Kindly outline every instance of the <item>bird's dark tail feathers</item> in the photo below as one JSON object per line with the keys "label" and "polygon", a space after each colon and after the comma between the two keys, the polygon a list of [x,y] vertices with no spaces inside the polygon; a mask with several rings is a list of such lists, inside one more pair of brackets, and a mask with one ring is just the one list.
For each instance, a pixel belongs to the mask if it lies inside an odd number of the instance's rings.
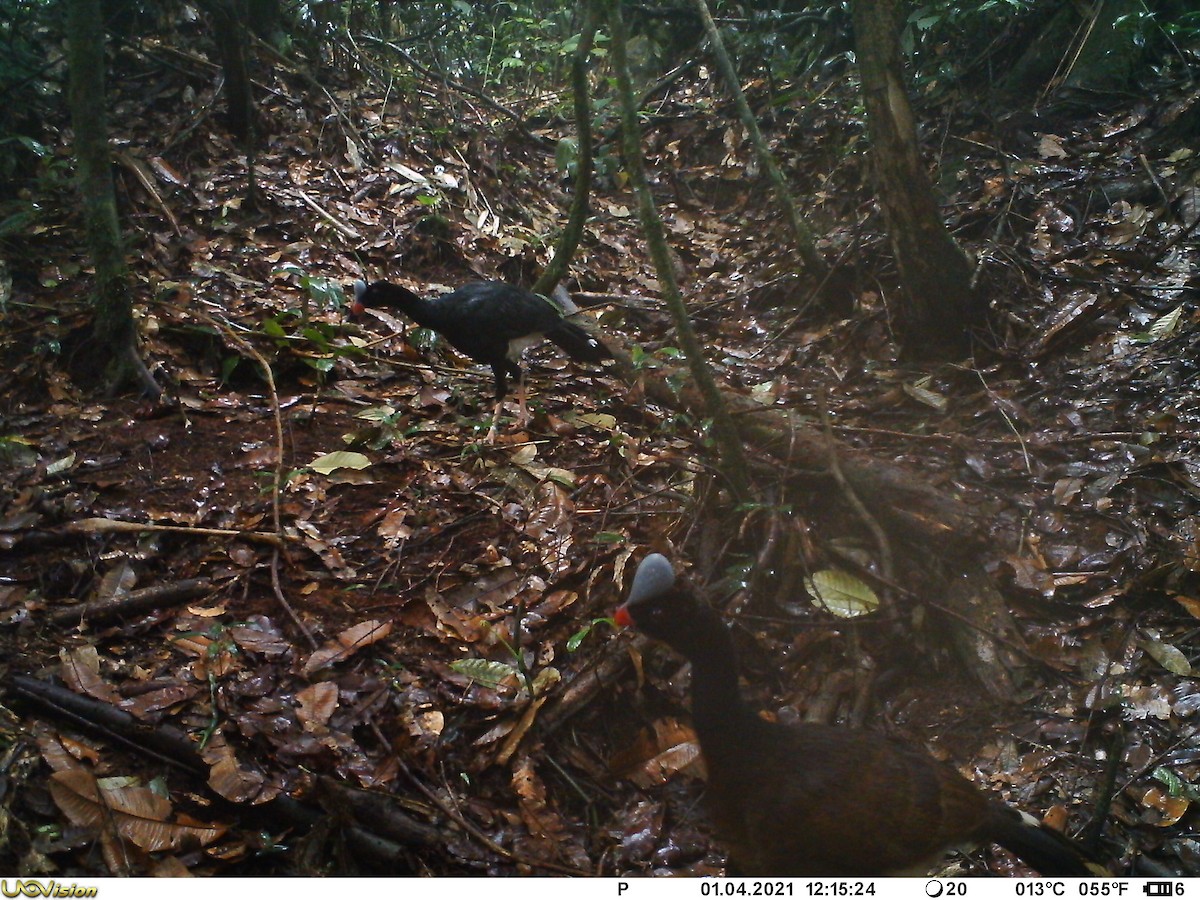
{"label": "bird's dark tail feathers", "polygon": [[550,330],[545,332],[545,337],[563,349],[574,361],[596,363],[615,358],[612,353],[602,342],[580,326],[564,319]]}
{"label": "bird's dark tail feathers", "polygon": [[1082,846],[1059,832],[1039,822],[1032,817],[1009,808],[999,807],[995,812],[990,830],[990,839],[1007,849],[1044,877],[1108,877],[1108,873],[1094,861]]}

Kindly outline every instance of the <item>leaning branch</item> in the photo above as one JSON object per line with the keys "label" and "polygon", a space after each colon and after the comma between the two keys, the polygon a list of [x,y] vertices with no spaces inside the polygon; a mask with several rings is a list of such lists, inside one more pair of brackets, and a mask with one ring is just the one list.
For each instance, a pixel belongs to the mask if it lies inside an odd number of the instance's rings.
{"label": "leaning branch", "polygon": [[824,258],[817,249],[812,231],[802,217],[785,179],[764,139],[740,85],[735,68],[727,52],[719,31],[710,13],[706,0],[694,0],[695,7],[705,27],[709,42],[728,89],[732,95],[739,115],[750,136],[750,140],[760,165],[768,174],[774,186],[777,201],[783,208],[790,224],[797,250],[814,281],[824,282],[829,273],[829,267]]}
{"label": "leaning branch", "polygon": [[713,425],[713,432],[721,462],[720,469],[736,500],[743,501],[750,497],[747,465],[740,437],[702,352],[677,284],[662,222],[659,216],[643,169],[640,133],[625,48],[626,32],[619,1],[609,0],[609,18],[612,30],[612,53],[621,104],[623,144],[625,166],[638,201],[640,219],[661,288],[662,295],[674,319],[677,337]]}
{"label": "leaning branch", "polygon": [[597,19],[590,7],[585,12],[585,20],[572,66],[572,76],[577,137],[576,170],[573,200],[567,224],[562,234],[550,263],[533,287],[534,293],[549,294],[564,279],[571,259],[580,241],[587,216],[593,166],[593,149],[591,119],[592,114],[588,81],[588,59],[597,29]]}

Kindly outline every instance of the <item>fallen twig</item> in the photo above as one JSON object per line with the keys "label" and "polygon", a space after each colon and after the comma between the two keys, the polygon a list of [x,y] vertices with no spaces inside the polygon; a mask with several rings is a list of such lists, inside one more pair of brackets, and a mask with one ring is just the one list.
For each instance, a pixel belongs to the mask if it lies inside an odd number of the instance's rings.
{"label": "fallen twig", "polygon": [[362,240],[362,235],[349,225],[336,218],[317,203],[303,191],[296,189],[292,193],[312,209],[346,238],[356,241]]}
{"label": "fallen twig", "polygon": [[55,624],[63,624],[86,620],[93,624],[158,607],[171,606],[203,596],[212,590],[214,584],[208,579],[189,579],[169,584],[152,586],[117,597],[77,604],[55,609],[48,614],[48,622]]}
{"label": "fallen twig", "polygon": [[117,520],[97,517],[76,521],[65,525],[62,531],[72,534],[125,533],[141,533],[152,532],[184,534],[215,537],[236,538],[255,543],[264,543],[279,547],[285,545],[288,541],[299,542],[299,537],[253,531],[187,526],[164,525]]}

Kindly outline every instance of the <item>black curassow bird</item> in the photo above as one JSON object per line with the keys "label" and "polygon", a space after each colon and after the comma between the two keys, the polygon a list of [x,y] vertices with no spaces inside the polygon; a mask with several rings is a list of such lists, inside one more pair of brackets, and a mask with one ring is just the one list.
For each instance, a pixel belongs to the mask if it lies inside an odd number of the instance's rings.
{"label": "black curassow bird", "polygon": [[741,698],[732,637],[716,611],[678,582],[671,565],[661,554],[650,554],[638,567],[627,602],[616,611],[616,621],[664,642],[691,662],[692,716],[708,771],[706,799],[717,834],[729,852],[728,874],[760,877],[870,877],[891,874],[925,874],[945,853],[959,847],[993,842],[1004,847],[1047,877],[1089,876],[1102,873],[1075,842],[994,798],[954,770],[913,745],[868,732],[817,724],[782,725],[761,719]]}
{"label": "black curassow bird", "polygon": [[419,325],[437,331],[455,348],[472,359],[490,366],[494,375],[496,406],[488,441],[494,440],[502,404],[507,392],[507,376],[519,379],[520,423],[527,419],[523,378],[519,362],[522,351],[546,338],[563,349],[571,359],[580,362],[600,363],[614,356],[600,340],[563,316],[566,311],[551,299],[505,283],[493,281],[467,283],[449,294],[435,298],[423,298],[406,288],[386,281],[376,281],[369,285],[360,280],[354,283],[355,299],[350,310],[357,317],[368,307],[379,307],[402,312]]}

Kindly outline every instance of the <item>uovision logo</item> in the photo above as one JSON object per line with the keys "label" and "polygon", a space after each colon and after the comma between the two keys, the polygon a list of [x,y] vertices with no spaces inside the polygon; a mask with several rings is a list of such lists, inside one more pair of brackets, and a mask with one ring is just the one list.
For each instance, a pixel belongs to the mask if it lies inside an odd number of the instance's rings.
{"label": "uovision logo", "polygon": [[51,898],[95,898],[99,890],[95,887],[87,887],[74,884],[65,884],[54,881],[45,882],[34,880],[15,880],[11,882],[7,879],[0,879],[0,892],[4,897]]}

